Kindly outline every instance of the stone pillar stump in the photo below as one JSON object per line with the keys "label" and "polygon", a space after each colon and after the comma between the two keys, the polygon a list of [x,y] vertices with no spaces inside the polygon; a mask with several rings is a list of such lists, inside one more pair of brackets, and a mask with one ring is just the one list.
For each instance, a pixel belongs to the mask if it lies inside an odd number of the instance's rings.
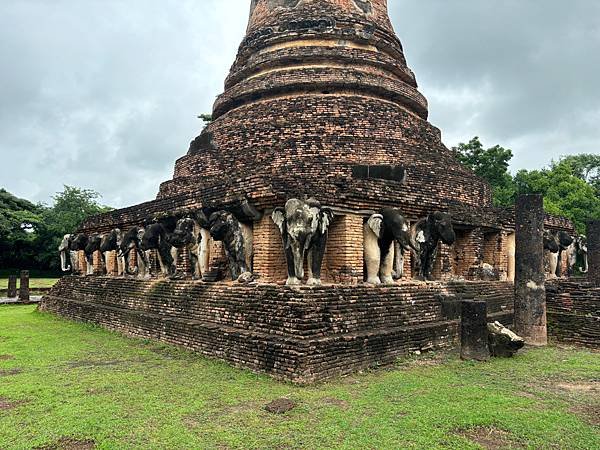
{"label": "stone pillar stump", "polygon": [[515,303],[515,324],[516,332],[525,339],[527,344],[539,346],[547,345],[546,291],[545,285],[543,237],[545,216],[542,195],[523,195],[518,198],[516,206]]}
{"label": "stone pillar stump", "polygon": [[8,282],[7,297],[10,298],[16,298],[17,296],[17,276],[15,275],[9,275]]}
{"label": "stone pillar stump", "polygon": [[19,301],[23,303],[29,303],[30,299],[29,278],[29,271],[24,270],[20,272],[20,278]]}
{"label": "stone pillar stump", "polygon": [[487,303],[484,301],[472,301],[462,301],[461,312],[461,359],[466,360],[487,361],[490,357],[488,345],[487,308]]}
{"label": "stone pillar stump", "polygon": [[589,221],[587,225],[587,236],[588,258],[588,280],[597,286],[600,286],[600,220]]}

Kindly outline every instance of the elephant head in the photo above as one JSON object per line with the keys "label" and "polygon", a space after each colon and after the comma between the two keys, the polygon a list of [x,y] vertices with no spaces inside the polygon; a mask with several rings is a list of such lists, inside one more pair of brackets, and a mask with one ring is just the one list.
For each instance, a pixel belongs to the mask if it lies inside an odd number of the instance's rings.
{"label": "elephant head", "polygon": [[328,230],[333,218],[333,213],[330,209],[321,207],[320,203],[313,199],[305,201],[294,199],[290,199],[283,208],[276,208],[272,214],[272,219],[279,228],[281,233],[288,267],[288,276],[287,285],[293,285],[300,284],[304,277],[304,264],[305,256],[308,256],[309,277],[308,284],[318,286],[321,282],[321,268],[327,240]]}
{"label": "elephant head", "polygon": [[176,225],[174,232],[169,234],[167,238],[170,244],[173,248],[172,255],[177,266],[178,249],[183,249],[187,252],[191,267],[193,280],[201,277],[202,273],[200,266],[200,256],[202,241],[201,224],[207,225],[208,222],[205,215],[201,212],[198,212],[179,219]]}
{"label": "elephant head", "polygon": [[548,230],[544,230],[543,237],[543,243],[544,249],[552,253],[558,253],[560,247],[557,238],[555,234]]}
{"label": "elephant head", "polygon": [[212,213],[208,220],[208,229],[213,240],[222,242],[227,256],[232,280],[237,280],[241,282],[250,281],[253,279],[251,272],[251,241],[252,243],[251,229],[239,221],[234,214],[228,211],[223,210]]}
{"label": "elephant head", "polygon": [[403,274],[404,257],[404,251],[417,250],[412,243],[410,237],[410,225],[399,209],[386,208],[379,214],[375,214],[370,217],[365,225],[364,234],[364,244],[365,260],[367,271],[367,284],[393,283],[392,271],[395,261],[396,269],[396,277],[401,278]]}
{"label": "elephant head", "polygon": [[419,221],[411,228],[411,242],[416,249],[415,260],[415,270],[417,277],[427,280],[431,280],[433,266],[437,252],[438,245],[440,241],[447,245],[453,245],[456,240],[456,235],[453,226],[450,214],[439,212],[433,212],[426,218]]}
{"label": "elephant head", "polygon": [[71,252],[70,248],[71,246],[71,242],[74,236],[71,234],[65,234],[58,249],[59,251],[61,262],[61,269],[63,272],[67,272],[71,270],[71,269],[75,270],[75,268],[71,256]]}
{"label": "elephant head", "polygon": [[553,232],[551,231],[545,230],[543,235],[544,249],[550,252],[548,256],[550,276],[552,278],[561,276],[562,260],[562,253],[567,250],[574,243],[575,238],[564,231]]}
{"label": "elephant head", "polygon": [[434,239],[440,240],[445,244],[450,246],[454,244],[456,240],[456,235],[452,223],[452,219],[450,215],[442,212],[435,212],[430,214],[427,220],[430,236]]}

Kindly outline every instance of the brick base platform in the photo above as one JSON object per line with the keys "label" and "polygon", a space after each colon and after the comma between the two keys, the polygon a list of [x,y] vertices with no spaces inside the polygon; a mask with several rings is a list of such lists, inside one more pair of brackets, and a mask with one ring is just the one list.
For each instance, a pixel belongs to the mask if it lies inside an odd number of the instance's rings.
{"label": "brick base platform", "polygon": [[43,299],[39,309],[76,320],[94,323],[131,336],[155,339],[192,349],[208,356],[223,359],[237,366],[269,374],[275,378],[300,383],[308,383],[391,362],[411,352],[452,348],[457,345],[459,325],[457,304],[461,298],[475,298],[487,301],[491,320],[500,320],[509,326],[512,322],[513,284],[503,282],[406,283],[391,287],[343,286],[306,287],[294,289],[277,285],[244,286],[231,284],[207,284],[181,281],[173,282],[101,277],[65,277]]}
{"label": "brick base platform", "polygon": [[557,340],[593,348],[600,348],[600,287],[596,287],[585,281],[561,281],[548,282],[547,289],[547,301],[549,334]]}

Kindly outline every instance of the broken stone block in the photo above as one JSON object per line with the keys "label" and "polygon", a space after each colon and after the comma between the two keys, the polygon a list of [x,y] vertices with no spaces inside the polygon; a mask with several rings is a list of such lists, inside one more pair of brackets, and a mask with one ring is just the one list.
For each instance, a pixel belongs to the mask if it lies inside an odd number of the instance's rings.
{"label": "broken stone block", "polygon": [[519,350],[524,347],[525,340],[504,326],[500,322],[496,322],[487,324],[488,332],[488,342],[491,355],[495,357],[511,357]]}

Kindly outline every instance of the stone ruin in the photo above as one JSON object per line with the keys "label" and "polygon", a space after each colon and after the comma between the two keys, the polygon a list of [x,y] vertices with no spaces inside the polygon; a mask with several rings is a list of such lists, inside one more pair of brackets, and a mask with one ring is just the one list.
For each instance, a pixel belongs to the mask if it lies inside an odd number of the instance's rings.
{"label": "stone ruin", "polygon": [[[65,276],[42,303],[41,309],[141,337],[160,339],[276,377],[302,383],[314,381],[389,362],[406,353],[452,348],[459,342],[460,301],[467,299],[486,301],[488,321],[513,324],[515,263],[515,211],[493,208],[490,185],[460,164],[441,140],[441,132],[428,122],[428,104],[405,60],[403,49],[388,17],[387,0],[252,0],[248,29],[225,84],[225,91],[215,101],[211,122],[190,145],[188,153],[176,161],[173,179],[161,184],[156,200],[90,218],[73,235],[65,236],[62,248],[63,269],[94,276]],[[573,225],[566,219],[544,216],[548,242],[561,234],[575,236]],[[562,273],[570,272],[569,257],[561,258]]]}

